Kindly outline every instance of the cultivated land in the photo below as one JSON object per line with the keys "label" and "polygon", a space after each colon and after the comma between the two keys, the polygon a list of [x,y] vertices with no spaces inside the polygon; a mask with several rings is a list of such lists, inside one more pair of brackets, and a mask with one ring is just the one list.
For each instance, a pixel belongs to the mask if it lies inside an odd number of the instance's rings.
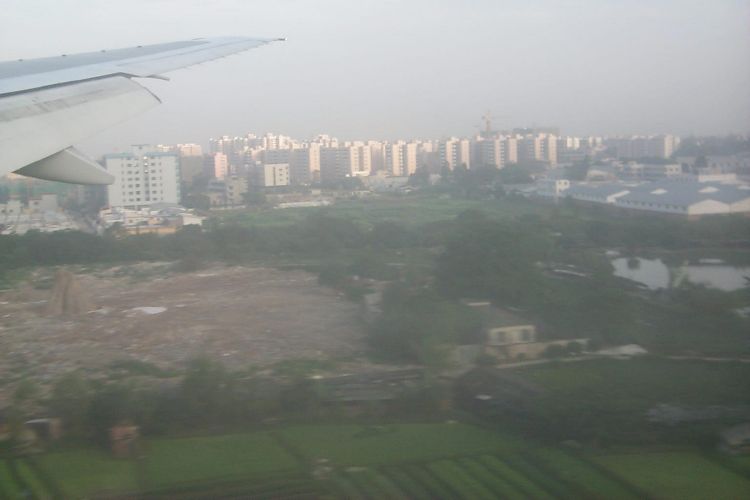
{"label": "cultivated land", "polygon": [[[52,317],[44,315],[44,306],[51,293],[49,289],[27,289],[5,292],[0,297],[0,349],[4,354],[0,359],[0,380],[12,380],[27,370],[35,377],[56,377],[77,368],[100,369],[118,360],[131,359],[153,363],[163,368],[170,368],[197,354],[220,359],[230,368],[267,365],[287,359],[324,359],[349,356],[362,350],[364,333],[358,317],[358,305],[342,297],[332,289],[318,285],[316,276],[302,271],[282,271],[265,268],[230,267],[216,266],[199,272],[171,273],[157,263],[105,269],[77,276],[80,286],[98,308],[94,312],[74,317]],[[46,277],[39,275],[31,280],[44,284]]]}
{"label": "cultivated land", "polygon": [[3,463],[0,472],[10,481],[3,484],[8,495],[24,487],[32,488],[40,499],[54,497],[77,498],[145,492],[149,498],[207,498],[214,494],[259,498],[462,498],[613,498],[622,499],[651,498],[746,498],[750,492],[750,477],[714,457],[693,451],[594,454],[540,446],[464,424],[432,423],[373,426],[361,425],[331,425],[292,427],[254,433],[197,438],[148,440],[145,444],[146,458],[141,461],[116,460],[90,449],[55,452],[31,459]]}

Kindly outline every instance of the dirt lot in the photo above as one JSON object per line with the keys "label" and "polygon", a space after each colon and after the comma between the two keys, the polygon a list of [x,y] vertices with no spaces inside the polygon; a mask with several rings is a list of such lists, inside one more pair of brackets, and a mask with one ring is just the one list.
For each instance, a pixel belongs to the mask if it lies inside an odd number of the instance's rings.
{"label": "dirt lot", "polygon": [[[49,272],[36,274],[22,289],[1,293],[0,299],[0,380],[8,381],[23,372],[47,379],[78,367],[95,369],[120,359],[137,359],[168,367],[199,354],[221,359],[231,368],[270,364],[285,359],[343,357],[362,351],[364,331],[360,322],[358,305],[343,298],[334,290],[318,285],[315,276],[302,271],[281,271],[267,268],[215,267],[197,272],[179,274],[166,271],[167,266],[142,265],[128,268],[115,268],[75,275],[78,282],[97,309],[77,317],[45,316],[45,305],[51,294]],[[38,287],[46,281],[47,289],[33,288],[32,283]]]}

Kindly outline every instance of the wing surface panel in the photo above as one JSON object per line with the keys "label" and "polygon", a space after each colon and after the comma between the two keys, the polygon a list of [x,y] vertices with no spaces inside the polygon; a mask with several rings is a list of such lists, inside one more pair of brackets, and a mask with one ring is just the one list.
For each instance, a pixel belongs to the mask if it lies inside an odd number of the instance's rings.
{"label": "wing surface panel", "polygon": [[59,152],[105,128],[135,116],[157,105],[159,101],[153,94],[140,85],[125,77],[112,77],[99,80],[78,83],[11,96],[0,99],[0,176],[14,171]]}
{"label": "wing surface panel", "polygon": [[237,38],[215,38],[114,50],[110,52],[90,53],[41,59],[12,61],[0,63],[0,96],[69,83],[117,75],[136,77],[150,77],[166,72],[222,57],[269,43],[275,39]]}
{"label": "wing surface panel", "polygon": [[112,177],[71,146],[105,128],[131,118],[161,102],[151,92],[133,81],[132,77],[163,78],[162,73],[215,59],[283,39],[228,37],[193,40],[40,59],[0,62],[0,175],[15,171],[23,175],[64,182],[99,184],[112,182]]}

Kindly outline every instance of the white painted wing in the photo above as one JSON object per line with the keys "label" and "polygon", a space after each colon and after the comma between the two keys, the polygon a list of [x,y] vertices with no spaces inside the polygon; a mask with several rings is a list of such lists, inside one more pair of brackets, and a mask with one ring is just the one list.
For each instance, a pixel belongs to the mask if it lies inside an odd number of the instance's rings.
{"label": "white painted wing", "polygon": [[107,184],[112,182],[112,177],[71,146],[103,129],[133,117],[161,102],[150,91],[132,81],[131,77],[161,77],[161,73],[211,60],[268,43],[274,39],[223,38],[197,40],[23,61],[0,62],[0,176],[10,172],[56,181],[89,184]]}
{"label": "white painted wing", "polygon": [[0,63],[0,97],[6,94],[22,92],[45,87],[116,75],[132,77],[158,77],[162,73],[208,61],[253,48],[281,39],[270,39],[233,37],[223,38],[201,39],[94,52],[71,55],[64,55],[39,59],[10,61]]}

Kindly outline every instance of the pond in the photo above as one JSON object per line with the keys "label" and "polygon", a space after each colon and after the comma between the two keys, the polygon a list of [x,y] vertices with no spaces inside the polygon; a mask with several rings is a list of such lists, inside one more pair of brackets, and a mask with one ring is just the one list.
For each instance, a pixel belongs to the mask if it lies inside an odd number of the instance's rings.
{"label": "pond", "polygon": [[[626,258],[617,258],[612,261],[615,275],[635,281],[644,285],[653,290],[678,286],[685,280],[712,288],[727,291],[734,291],[750,285],[750,267],[738,267],[721,264],[710,264],[684,265],[678,267],[670,268],[660,259]],[[702,262],[709,262],[708,258]]]}

